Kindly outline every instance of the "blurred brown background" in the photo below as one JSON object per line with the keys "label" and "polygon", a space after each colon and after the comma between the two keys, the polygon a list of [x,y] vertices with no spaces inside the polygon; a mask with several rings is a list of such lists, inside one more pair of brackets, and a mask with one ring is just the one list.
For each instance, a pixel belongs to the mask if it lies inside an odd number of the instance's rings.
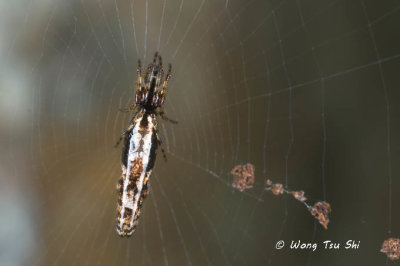
{"label": "blurred brown background", "polygon": [[[235,0],[217,1],[151,0],[79,1],[20,0],[0,2],[0,265],[348,265],[380,265],[391,264],[379,250],[384,239],[390,236],[399,237],[399,172],[400,150],[399,127],[400,7],[398,1],[295,1]],[[147,66],[155,51],[160,51],[165,63],[172,62],[173,74],[165,108],[168,116],[179,121],[178,125],[161,122],[160,129],[168,157],[167,163],[159,156],[151,182],[151,192],[146,201],[137,231],[130,239],[120,239],[114,231],[116,199],[115,186],[120,174],[120,150],[112,147],[130,119],[129,115],[118,111],[132,100],[138,58]],[[332,205],[331,222],[326,231],[316,222],[302,205],[288,196],[277,197],[264,191],[266,177],[295,189],[303,189],[310,201],[325,200]],[[255,164],[256,178],[254,188],[242,193],[232,190],[230,170],[237,164],[248,162]],[[316,252],[284,249],[276,251],[275,244],[280,238],[288,244],[292,239],[319,243],[320,247]],[[343,243],[351,238],[362,243],[359,250],[322,251],[321,242],[327,239]]]}

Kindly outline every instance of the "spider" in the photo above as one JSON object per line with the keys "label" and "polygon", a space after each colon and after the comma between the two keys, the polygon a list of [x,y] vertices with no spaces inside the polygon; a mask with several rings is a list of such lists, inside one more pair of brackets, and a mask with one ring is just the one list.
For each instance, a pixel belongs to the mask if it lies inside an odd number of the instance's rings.
{"label": "spider", "polygon": [[[118,195],[117,216],[117,222],[116,229],[118,234],[123,237],[128,237],[132,235],[137,225],[143,202],[148,193],[148,183],[156,158],[156,149],[163,144],[159,136],[156,117],[159,115],[162,119],[176,124],[178,122],[168,118],[165,114],[163,107],[167,93],[167,84],[171,74],[171,63],[169,66],[165,80],[161,56],[155,53],[153,61],[148,67],[145,73],[142,75],[140,59],[137,67],[138,81],[134,84],[137,88],[135,96],[135,103],[128,107],[120,110],[124,112],[134,111],[135,112],[130,121],[128,126],[122,133],[120,138],[115,145],[116,148],[124,138],[124,147],[122,153],[122,160],[121,164],[122,174],[117,186]],[[161,148],[161,149],[166,160],[165,151]]]}

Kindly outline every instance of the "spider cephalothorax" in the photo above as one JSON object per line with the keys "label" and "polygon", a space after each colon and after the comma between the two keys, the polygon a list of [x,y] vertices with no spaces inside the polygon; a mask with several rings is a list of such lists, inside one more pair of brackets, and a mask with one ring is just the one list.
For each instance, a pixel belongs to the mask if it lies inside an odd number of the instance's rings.
{"label": "spider cephalothorax", "polygon": [[[137,88],[135,99],[135,105],[148,111],[154,111],[158,108],[161,108],[164,103],[167,92],[167,84],[169,79],[171,75],[171,63],[169,66],[167,74],[163,80],[164,74],[162,62],[162,58],[156,53],[154,57],[153,61],[148,67],[144,74],[141,73],[141,64],[139,60],[137,72],[138,72],[138,80],[136,84]],[[160,114],[162,114],[162,110],[160,110]]]}

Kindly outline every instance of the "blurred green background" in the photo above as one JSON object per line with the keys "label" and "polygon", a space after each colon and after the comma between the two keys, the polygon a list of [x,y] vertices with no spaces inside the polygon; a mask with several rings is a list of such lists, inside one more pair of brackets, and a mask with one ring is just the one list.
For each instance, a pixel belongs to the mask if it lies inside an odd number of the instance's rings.
{"label": "blurred green background", "polygon": [[[234,0],[219,1],[149,0],[79,1],[20,0],[0,1],[0,265],[392,265],[379,250],[384,239],[400,236],[399,220],[400,122],[399,110],[400,60],[400,5],[398,1],[334,1],[300,0],[296,1]],[[173,64],[173,74],[165,107],[168,116],[179,121],[178,126],[160,121],[160,130],[168,157],[167,163],[159,155],[151,182],[151,192],[145,202],[138,229],[130,239],[120,239],[115,232],[116,193],[115,186],[120,174],[120,150],[112,147],[130,119],[130,115],[117,111],[132,102],[138,58],[145,67],[150,62],[155,51],[159,51],[164,61]],[[304,190],[311,203],[324,199],[333,206],[328,230],[324,230],[300,203],[288,196],[275,196],[264,190],[266,177],[295,190]],[[248,162],[255,165],[256,180],[253,188],[242,193],[232,190],[230,171],[235,165]],[[318,243],[319,247],[314,253],[307,250],[274,249],[277,240],[298,240]],[[324,239],[343,243],[340,250],[322,250]],[[344,242],[352,239],[361,242],[358,250],[344,250]]]}

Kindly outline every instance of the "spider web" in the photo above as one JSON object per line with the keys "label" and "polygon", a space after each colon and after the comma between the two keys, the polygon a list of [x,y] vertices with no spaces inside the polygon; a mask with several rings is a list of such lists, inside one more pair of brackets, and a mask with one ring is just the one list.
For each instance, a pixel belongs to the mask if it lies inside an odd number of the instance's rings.
{"label": "spider web", "polygon": [[[21,0],[0,3],[1,121],[1,243],[3,248],[0,264],[11,265],[357,265],[386,265],[391,264],[379,250],[384,238],[399,236],[399,193],[400,127],[398,110],[400,53],[399,24],[400,6],[395,0],[379,3],[372,1],[273,1],[253,0],[199,1],[171,0],[155,1],[121,0],[33,1]],[[171,61],[173,68],[165,109],[168,116],[179,121],[177,126],[161,120],[160,131],[168,158],[165,163],[160,155],[151,179],[150,194],[146,200],[137,230],[130,239],[122,239],[115,233],[116,184],[120,174],[120,149],[112,148],[131,116],[117,110],[131,104],[138,58],[147,66],[155,51],[159,51],[166,63]],[[332,205],[330,229],[324,230],[301,204],[289,197],[272,195],[264,189],[267,178],[293,189],[302,189],[311,201],[326,200]],[[233,190],[230,171],[236,164],[254,163],[256,176],[254,187],[243,192]],[[324,239],[344,244],[348,240],[360,241],[360,250],[322,250]],[[286,246],[293,240],[319,243],[318,251],[290,250]],[[274,248],[279,239],[287,244],[281,251]]]}

